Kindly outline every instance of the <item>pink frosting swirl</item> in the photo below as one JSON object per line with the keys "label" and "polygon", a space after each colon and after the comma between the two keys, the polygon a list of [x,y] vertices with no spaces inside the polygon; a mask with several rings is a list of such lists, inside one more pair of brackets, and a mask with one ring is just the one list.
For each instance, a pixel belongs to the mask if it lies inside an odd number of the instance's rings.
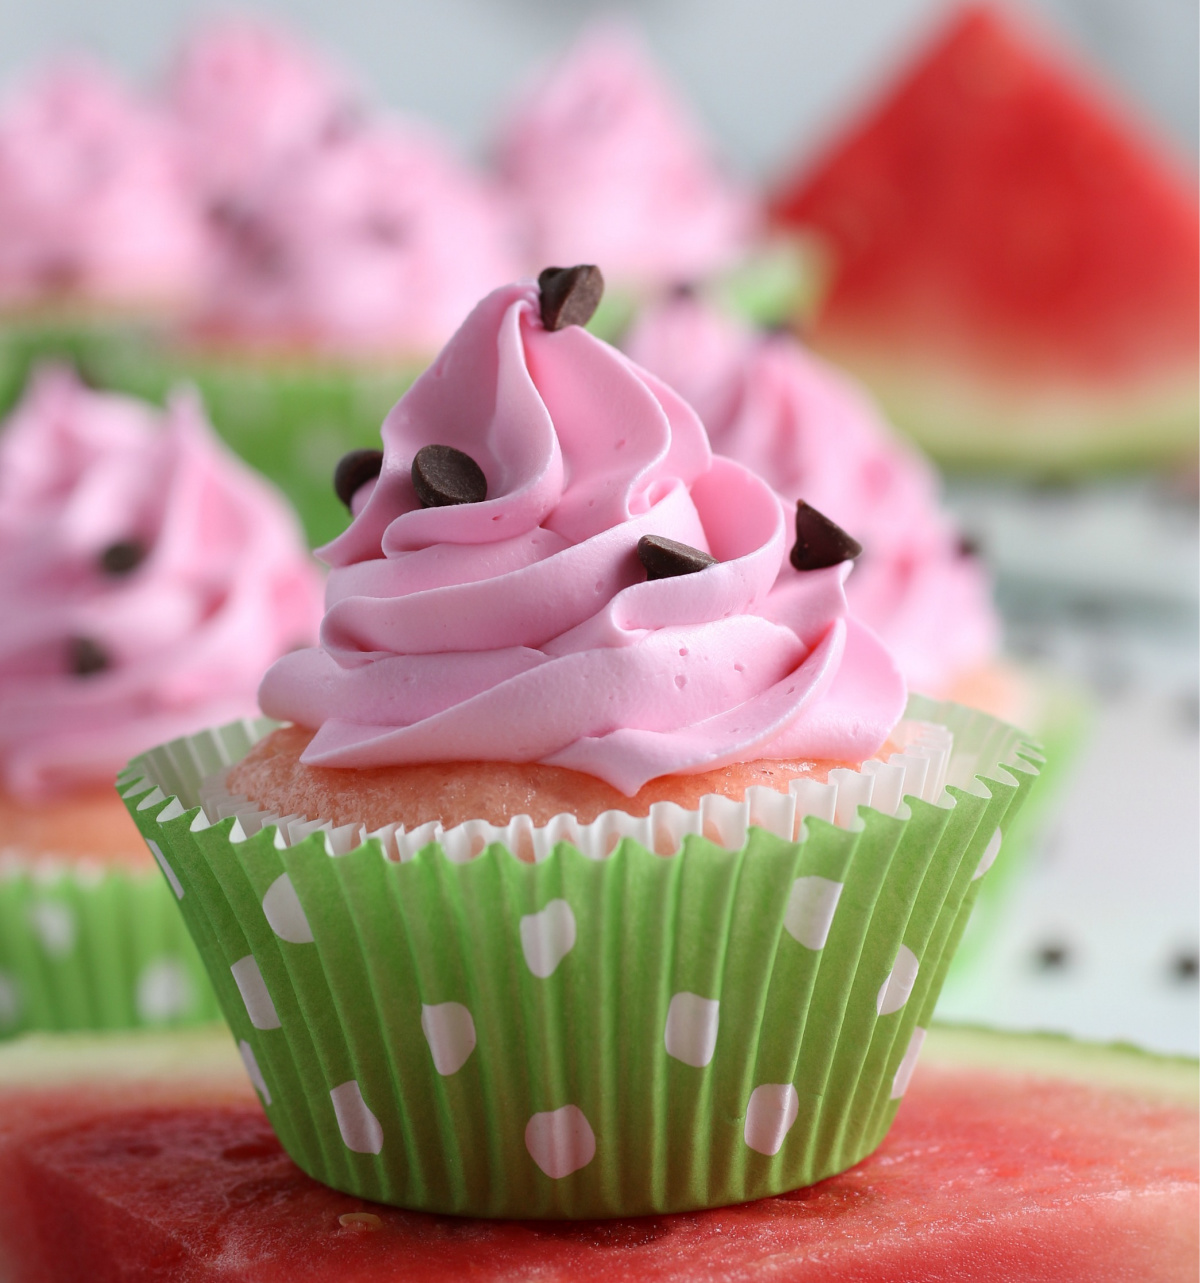
{"label": "pink frosting swirl", "polygon": [[939,504],[936,475],[926,461],[897,437],[861,390],[786,334],[757,335],[735,324],[695,297],[680,297],[646,313],[625,344],[630,355],[681,393],[699,411],[715,449],[752,467],[786,498],[806,500],[852,534],[865,548],[846,587],[851,611],[874,629],[893,652],[912,687],[934,694],[946,693],[956,676],[995,657],[999,630],[986,571],[976,558],[962,555],[959,534]]}
{"label": "pink frosting swirl", "polygon": [[192,396],[178,395],[166,412],[129,398],[89,391],[64,370],[49,366],[40,371],[0,433],[0,645],[0,778],[9,791],[28,798],[106,782],[138,751],[209,725],[257,713],[255,689],[266,666],[288,648],[314,639],[320,614],[320,574],[304,548],[298,524],[280,496],[218,443]]}
{"label": "pink frosting swirl", "polygon": [[391,122],[356,128],[308,151],[284,171],[275,171],[224,209],[215,232],[215,262],[199,327],[211,337],[284,349],[319,350],[352,355],[431,355],[445,342],[476,299],[512,276],[514,264],[504,212],[484,181],[458,162],[443,141],[423,128]]}
{"label": "pink frosting swirl", "polygon": [[264,172],[282,170],[314,146],[345,128],[354,115],[354,96],[346,79],[312,50],[269,23],[242,16],[207,23],[180,49],[167,84],[167,104],[184,140],[193,180],[208,201],[226,201],[262,181]]}
{"label": "pink frosting swirl", "polygon": [[0,111],[0,302],[22,304],[69,300],[131,305],[183,299],[194,287],[201,267],[203,242],[200,221],[191,204],[178,145],[167,126],[98,68],[79,60],[54,65],[10,96]]}
{"label": "pink frosting swirl", "polygon": [[[767,756],[859,760],[878,750],[903,709],[905,686],[887,652],[866,628],[847,617],[843,587],[849,564],[801,574],[790,566],[791,522],[782,500],[740,463],[713,456],[698,417],[673,391],[578,326],[548,333],[540,322],[536,286],[523,282],[497,290],[478,306],[436,361],[394,408],[383,425],[384,459],[380,479],[356,497],[356,519],[321,555],[332,566],[320,648],[286,655],[269,670],[259,694],[265,712],[318,729],[302,760],[339,767],[459,760],[537,761],[592,773],[630,796],[651,778]],[[489,483],[486,501],[422,509],[409,474],[417,449],[435,442],[463,450],[480,465]],[[692,575],[647,581],[636,554],[638,539],[653,533],[710,552],[719,563]]]}
{"label": "pink frosting swirl", "polygon": [[757,217],[750,194],[716,168],[694,122],[659,75],[631,29],[607,23],[594,29],[519,103],[501,133],[496,149],[499,170],[526,220],[530,266],[598,262],[611,282],[637,289],[701,277],[728,265],[746,246]]}

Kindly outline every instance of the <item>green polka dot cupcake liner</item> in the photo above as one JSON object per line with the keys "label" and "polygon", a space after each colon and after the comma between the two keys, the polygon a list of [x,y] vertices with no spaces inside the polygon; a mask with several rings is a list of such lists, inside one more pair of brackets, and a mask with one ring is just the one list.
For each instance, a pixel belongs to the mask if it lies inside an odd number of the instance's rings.
{"label": "green polka dot cupcake liner", "polygon": [[645,819],[609,812],[586,826],[565,815],[538,829],[523,817],[500,829],[477,820],[454,829],[377,830],[267,812],[225,790],[224,774],[273,723],[242,723],[174,742],[134,760],[119,786],[176,897],[269,1119],[290,1156],[314,1178],[359,1197],[431,1212],[517,1218],[593,1218],[682,1211],[759,1198],[815,1182],[857,1163],[880,1143],[902,1098],[969,909],[1042,760],[1018,731],[974,711],[914,698],[891,758],[793,785],[787,794],[752,788],[743,803],[708,797],[695,812],[659,803]]}
{"label": "green polka dot cupcake liner", "polygon": [[11,850],[0,855],[0,1037],[31,1031],[170,1028],[219,1020],[221,1014],[204,965],[176,906],[176,897],[157,869],[130,869],[89,862],[67,862],[48,857],[33,858]]}

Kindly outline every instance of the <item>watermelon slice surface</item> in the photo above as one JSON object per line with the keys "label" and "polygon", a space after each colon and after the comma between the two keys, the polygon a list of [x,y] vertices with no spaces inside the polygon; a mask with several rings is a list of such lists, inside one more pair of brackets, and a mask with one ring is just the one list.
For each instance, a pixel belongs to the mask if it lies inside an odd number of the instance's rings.
{"label": "watermelon slice surface", "polygon": [[298,1171],[275,1140],[226,1033],[41,1035],[0,1050],[0,1276],[15,1283],[74,1280],[192,1283],[424,1280],[820,1280],[824,1283],[1006,1283],[1149,1283],[1197,1278],[1197,1065],[1070,1041],[933,1029],[895,1124],[877,1153],[839,1177],[786,1196],[709,1212],[605,1222],[498,1222],[410,1213],[369,1203],[323,1187]]}
{"label": "watermelon slice surface", "polygon": [[1196,448],[1200,338],[1200,223],[1195,180],[1114,97],[1060,52],[992,7],[974,4],[961,9],[922,59],[823,156],[781,185],[772,203],[776,223],[815,236],[829,254],[830,290],[812,320],[812,344],[868,381],[896,421],[947,463],[1010,464],[1047,472],[1152,459]]}

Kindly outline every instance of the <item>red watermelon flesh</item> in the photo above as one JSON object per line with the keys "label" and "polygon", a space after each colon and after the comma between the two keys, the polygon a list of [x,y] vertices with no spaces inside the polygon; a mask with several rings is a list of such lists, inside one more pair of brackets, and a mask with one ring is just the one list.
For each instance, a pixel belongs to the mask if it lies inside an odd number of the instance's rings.
{"label": "red watermelon flesh", "polygon": [[813,233],[830,253],[831,287],[811,325],[813,344],[865,376],[901,423],[949,459],[1106,460],[1195,445],[1200,343],[1200,220],[1195,181],[1107,91],[1045,42],[982,4],[963,8],[915,68],[823,157],[781,186],[772,206],[777,222]]}
{"label": "red watermelon flesh", "polygon": [[934,1031],[891,1133],[877,1153],[847,1173],[791,1195],[716,1211],[611,1222],[492,1222],[408,1213],[331,1191],[302,1174],[283,1153],[232,1057],[229,1067],[197,1077],[0,1086],[0,1274],[16,1283],[75,1280],[198,1283],[482,1279],[593,1280],[723,1280],[924,1283],[1196,1280],[1198,1261],[1196,1066],[1061,1043],[1055,1057],[1035,1063],[1020,1051],[1034,1041]]}

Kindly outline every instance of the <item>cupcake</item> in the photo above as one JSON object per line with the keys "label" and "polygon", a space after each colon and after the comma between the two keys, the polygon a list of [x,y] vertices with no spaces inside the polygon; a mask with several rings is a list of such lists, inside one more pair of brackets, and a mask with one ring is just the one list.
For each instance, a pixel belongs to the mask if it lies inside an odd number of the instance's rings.
{"label": "cupcake", "polygon": [[203,244],[200,220],[190,200],[177,139],[166,122],[99,67],[82,60],[56,62],[14,89],[0,106],[0,410],[9,408],[19,395],[28,369],[38,356],[53,352],[82,354],[100,369],[136,342],[140,327],[178,313],[189,304],[201,270]]}
{"label": "cupcake", "polygon": [[494,147],[496,169],[522,220],[527,267],[592,259],[603,264],[610,295],[594,325],[611,334],[627,318],[633,302],[677,283],[710,277],[733,267],[748,249],[760,218],[752,193],[719,168],[697,124],[658,72],[632,26],[609,22],[591,27],[573,49],[525,92],[502,124]]}
{"label": "cupcake", "polygon": [[319,577],[305,552],[293,516],[275,493],[217,444],[193,396],[178,394],[165,413],[129,398],[91,391],[63,368],[43,367],[0,432],[0,590],[10,609],[0,629],[0,840],[5,867],[0,883],[0,1028],[99,1027],[179,1020],[213,1013],[211,994],[144,844],[112,790],[112,778],[133,753],[208,724],[256,713],[255,688],[264,669],[287,648],[311,641],[319,618]]}
{"label": "cupcake", "polygon": [[356,1195],[424,1210],[494,1216],[587,1217],[666,1212],[747,1199],[818,1180],[859,1160],[885,1133],[920,1047],[940,983],[979,882],[1036,767],[1022,735],[979,713],[907,698],[889,651],[846,607],[856,541],[815,509],[794,509],[744,465],[712,453],[698,415],[668,386],[581,328],[599,301],[599,272],[584,265],[499,289],[487,297],[384,421],[382,451],[343,459],[335,480],[353,521],[321,554],[331,568],[320,647],[283,656],[264,677],[259,701],[274,721],[236,724],[143,754],[119,780],[127,807],[158,851],[273,1127],[303,1170]]}

